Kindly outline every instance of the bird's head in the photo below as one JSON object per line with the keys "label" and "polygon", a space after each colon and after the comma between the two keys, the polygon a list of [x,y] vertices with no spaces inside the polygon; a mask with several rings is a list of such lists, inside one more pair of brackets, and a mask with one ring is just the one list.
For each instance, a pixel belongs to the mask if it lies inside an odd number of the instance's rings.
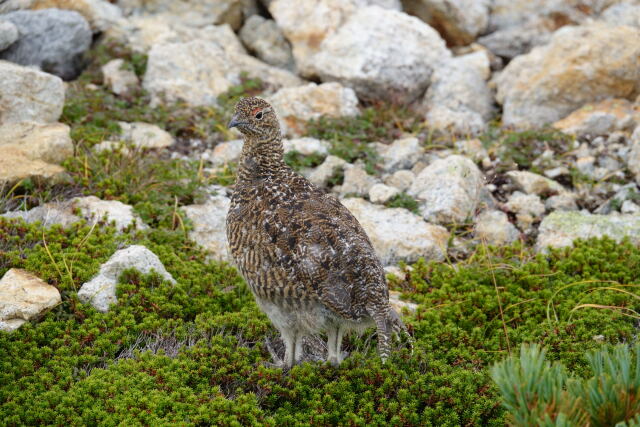
{"label": "bird's head", "polygon": [[236,105],[234,113],[231,120],[228,125],[228,129],[235,127],[244,135],[261,139],[269,138],[280,135],[280,126],[276,115],[273,109],[269,103],[262,99],[254,97],[240,99]]}

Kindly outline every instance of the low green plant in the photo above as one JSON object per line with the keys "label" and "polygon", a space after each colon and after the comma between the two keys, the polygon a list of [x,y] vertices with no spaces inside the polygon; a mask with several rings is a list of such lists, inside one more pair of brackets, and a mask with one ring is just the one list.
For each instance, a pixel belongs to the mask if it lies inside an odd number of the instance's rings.
{"label": "low green plant", "polygon": [[499,171],[503,172],[513,168],[530,170],[539,173],[543,173],[533,163],[544,151],[550,149],[560,156],[570,150],[573,137],[551,128],[547,128],[515,132],[502,130],[498,125],[493,125],[480,139],[484,146],[491,151],[495,152],[495,156],[500,160]]}
{"label": "low green plant", "polygon": [[[61,290],[62,303],[38,319],[32,321],[10,334],[0,332],[0,425],[65,424],[300,425],[504,425],[506,410],[501,407],[497,387],[492,384],[488,368],[523,342],[537,342],[548,347],[550,357],[563,362],[567,372],[583,375],[590,370],[583,353],[600,345],[592,337],[600,333],[607,342],[631,341],[636,333],[635,320],[619,311],[596,308],[573,309],[584,303],[623,308],[636,301],[626,293],[608,290],[612,281],[629,285],[640,276],[640,249],[627,242],[618,243],[607,239],[578,242],[575,248],[553,251],[546,255],[534,255],[520,246],[480,251],[454,267],[447,264],[421,261],[413,265],[404,281],[393,286],[419,305],[415,313],[404,318],[416,341],[413,354],[399,348],[385,365],[378,361],[370,332],[345,338],[345,350],[352,354],[337,368],[318,362],[301,364],[288,372],[273,366],[270,345],[277,333],[255,304],[249,290],[232,267],[207,260],[206,254],[180,232],[164,228],[120,233],[104,224],[92,228],[82,222],[65,229],[0,218],[0,276],[12,267],[27,269]],[[177,283],[173,286],[157,276],[128,271],[121,276],[117,289],[118,302],[106,314],[78,301],[76,291],[116,249],[131,244],[143,244],[156,253]]]}
{"label": "low green plant", "polygon": [[387,202],[385,204],[386,207],[393,208],[399,207],[400,208],[404,208],[418,215],[420,214],[419,209],[419,204],[415,199],[404,192],[401,192],[393,197]]}
{"label": "low green plant", "polygon": [[208,181],[201,175],[198,163],[181,160],[164,159],[145,150],[132,147],[124,147],[116,150],[98,152],[88,149],[67,160],[64,165],[75,183],[87,195],[93,195],[106,200],[117,200],[123,203],[132,205],[144,222],[156,226],[176,228],[180,220],[177,219],[178,207],[195,203],[203,200],[205,196],[204,186]]}
{"label": "low green plant", "polygon": [[564,365],[558,362],[552,363],[546,360],[546,352],[536,345],[522,345],[519,358],[511,357],[494,365],[491,369],[491,375],[500,390],[503,406],[510,412],[512,424],[520,426],[614,426],[640,426],[640,344],[636,343],[632,348],[624,343],[611,348],[598,349],[586,353],[591,375],[585,378],[570,375]]}
{"label": "low green plant", "polygon": [[307,126],[307,132],[309,136],[329,141],[331,145],[330,154],[340,157],[351,163],[360,160],[364,162],[365,168],[369,174],[375,174],[378,157],[376,150],[368,143],[376,141],[384,143],[390,143],[408,133],[416,133],[421,127],[421,119],[415,114],[406,108],[383,104],[378,104],[363,109],[360,115],[353,117],[342,117],[336,118],[324,116],[310,121]]}
{"label": "low green plant", "polygon": [[325,158],[326,157],[318,153],[314,153],[310,155],[304,155],[294,150],[286,153],[284,157],[285,163],[293,169],[297,171],[301,171],[302,169],[315,167],[319,165],[324,161]]}

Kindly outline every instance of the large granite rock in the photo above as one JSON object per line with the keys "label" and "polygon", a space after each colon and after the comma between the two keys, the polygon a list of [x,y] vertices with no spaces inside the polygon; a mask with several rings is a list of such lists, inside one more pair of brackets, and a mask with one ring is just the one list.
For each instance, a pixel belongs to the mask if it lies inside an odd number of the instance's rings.
{"label": "large granite rock", "polygon": [[218,96],[230,89],[232,86],[240,84],[242,73],[246,72],[249,77],[258,78],[274,89],[291,86],[297,86],[301,83],[300,79],[291,73],[268,65],[250,56],[226,51],[220,44],[203,40],[196,40],[186,43],[174,43],[154,45],[150,52],[146,71],[142,85],[152,95],[152,106],[162,102],[172,102],[183,101],[193,106],[216,105]]}
{"label": "large granite rock", "polygon": [[143,15],[160,16],[165,17],[174,21],[188,24],[194,27],[202,27],[211,24],[228,24],[235,30],[241,28],[244,11],[243,0],[162,0],[119,0],[118,4],[123,10],[126,15]]}
{"label": "large granite rock", "polygon": [[622,131],[633,130],[637,124],[640,124],[640,105],[635,106],[629,101],[625,99],[606,99],[600,102],[587,104],[560,120],[554,123],[553,127],[562,131],[563,133],[575,135],[580,137],[588,135],[593,137],[603,135],[607,135],[615,131]]}
{"label": "large granite rock", "polygon": [[69,126],[60,123],[50,124],[41,124],[33,122],[20,122],[18,123],[8,123],[0,126],[0,184],[7,183],[12,183],[25,178],[36,177],[47,179],[58,179],[63,175],[64,169],[57,164],[74,154],[73,144],[69,134]]}
{"label": "large granite rock", "polygon": [[486,53],[481,51],[457,57],[445,62],[442,66],[436,68],[432,77],[432,81],[425,95],[423,102],[427,110],[426,119],[430,128],[455,134],[475,136],[484,132],[488,129],[488,122],[492,114],[493,97],[487,83],[490,74],[489,59]]}
{"label": "large granite rock", "polygon": [[42,123],[48,123],[57,121],[62,112],[65,96],[65,90],[63,82],[59,77],[27,67],[0,60],[0,124],[13,123],[27,121],[36,121]]}
{"label": "large granite rock", "polygon": [[292,52],[295,59],[297,70],[306,78],[314,75],[314,56],[320,51],[320,47],[324,39],[334,33],[359,6],[357,0],[300,0],[296,2],[296,7],[292,7],[292,3],[288,0],[274,0],[269,2],[268,7],[271,14],[279,27],[292,46]]}
{"label": "large granite rock", "polygon": [[535,49],[528,54],[515,58],[496,79],[498,102],[503,105],[503,125],[517,128],[533,128],[557,121],[588,102],[596,102],[609,97],[633,99],[640,94],[640,43],[629,43],[629,40],[640,40],[640,29],[626,26],[613,27],[599,24],[577,27],[565,27],[555,33],[549,44]]}
{"label": "large granite rock", "polygon": [[344,85],[353,88],[361,99],[393,101],[399,103],[408,103],[422,96],[430,82],[433,71],[445,60],[451,56],[442,39],[436,31],[418,19],[397,11],[371,6],[359,9],[349,17],[337,31],[323,40],[311,66],[316,74],[324,81],[338,81]]}
{"label": "large granite rock", "polygon": [[3,15],[2,19],[12,22],[18,28],[20,35],[19,39],[8,48],[0,53],[0,58],[6,60],[23,65],[37,66],[44,71],[58,76],[66,80],[71,80],[79,75],[83,67],[83,54],[90,46],[92,39],[92,32],[86,20],[78,12],[55,9],[46,9],[35,11],[17,11]]}
{"label": "large granite rock", "polygon": [[182,22],[173,20],[166,16],[160,15],[140,15],[121,20],[106,33],[107,37],[118,41],[131,47],[134,51],[147,53],[155,44],[184,43],[196,40],[202,40],[217,43],[226,53],[247,53],[230,26],[226,24],[218,25],[208,25],[201,27],[195,27]]}
{"label": "large granite rock", "polygon": [[53,8],[76,11],[86,19],[94,33],[102,32],[107,30],[118,21],[122,19],[122,13],[119,7],[106,0],[34,0],[31,9],[48,9]]}
{"label": "large granite rock", "polygon": [[353,90],[334,82],[321,84],[310,83],[304,86],[285,88],[281,89],[268,99],[275,110],[280,122],[283,135],[294,137],[304,135],[307,121],[323,116],[330,117],[338,117],[355,116],[359,114],[358,105],[358,100]]}
{"label": "large granite rock", "polygon": [[247,48],[252,52],[260,59],[266,63],[274,66],[291,70],[295,67],[290,45],[275,22],[258,15],[253,15],[247,19],[239,34],[240,38]]}
{"label": "large granite rock", "polygon": [[418,216],[403,208],[386,208],[372,204],[360,198],[348,198],[341,201],[358,220],[370,238],[376,252],[384,265],[393,265],[400,261],[414,262],[421,258],[428,260],[442,260],[446,253],[449,234],[445,228],[427,223]]}
{"label": "large granite rock", "polygon": [[491,0],[403,0],[404,11],[418,17],[440,32],[449,45],[455,46],[466,45],[474,41],[476,37],[485,31],[489,22],[489,8],[491,4]]}

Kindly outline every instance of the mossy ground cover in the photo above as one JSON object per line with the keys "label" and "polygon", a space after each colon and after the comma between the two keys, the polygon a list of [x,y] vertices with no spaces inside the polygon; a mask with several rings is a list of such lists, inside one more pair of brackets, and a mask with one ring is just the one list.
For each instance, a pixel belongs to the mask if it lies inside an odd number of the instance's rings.
{"label": "mossy ground cover", "polygon": [[[540,343],[548,348],[547,358],[559,361],[578,376],[588,373],[585,351],[607,344],[636,341],[638,302],[631,294],[640,283],[640,248],[606,239],[578,243],[576,247],[538,256],[520,246],[499,249],[479,247],[473,255],[456,264],[417,262],[404,280],[390,279],[391,286],[419,305],[416,312],[403,317],[416,341],[413,354],[400,346],[386,365],[376,357],[373,331],[344,340],[350,355],[338,368],[319,362],[307,362],[287,372],[273,366],[269,346],[278,336],[233,267],[208,260],[204,252],[185,236],[190,224],[180,214],[180,207],[204,199],[208,183],[233,183],[233,165],[212,177],[204,175],[202,164],[144,151],[94,153],[90,146],[118,133],[117,120],[152,122],[183,139],[203,134],[218,141],[227,137],[222,130],[228,113],[224,108],[208,109],[181,119],[182,107],[177,105],[151,112],[142,93],[124,101],[109,95],[99,81],[95,68],[114,55],[124,57],[139,75],[144,71],[144,58],[107,46],[114,51],[99,57],[80,80],[71,86],[63,118],[72,128],[77,154],[65,163],[70,180],[57,185],[27,180],[2,197],[5,206],[29,207],[59,198],[84,194],[131,203],[151,229],[119,233],[103,221],[93,228],[82,222],[65,229],[0,219],[0,276],[10,268],[26,268],[60,290],[63,303],[12,333],[0,333],[0,425],[435,425],[504,425],[508,419],[489,374],[490,365],[517,351],[522,342]],[[373,161],[366,141],[389,141],[405,132],[419,132],[421,124],[402,111],[372,106],[355,120],[320,121],[310,126],[310,135],[331,140],[333,153],[354,160]],[[117,289],[118,303],[106,314],[78,301],[77,291],[116,250],[130,244],[143,244],[155,253],[178,282],[174,286],[153,275],[124,272]],[[255,82],[246,82],[223,98],[223,103],[256,89]],[[299,168],[314,164],[321,159],[292,156],[288,160]],[[389,205],[413,208],[414,200],[401,195]]]}
{"label": "mossy ground cover", "polygon": [[[638,308],[627,295],[609,288],[636,283],[640,273],[640,248],[603,239],[579,243],[575,248],[533,257],[528,251],[516,247],[488,252],[478,251],[473,258],[456,265],[418,262],[405,281],[392,280],[392,285],[420,305],[416,313],[404,317],[416,340],[413,354],[400,348],[386,365],[377,360],[371,334],[345,340],[351,355],[338,369],[322,363],[305,363],[287,372],[273,367],[266,343],[276,335],[233,267],[207,261],[204,254],[179,232],[160,229],[117,234],[110,226],[92,227],[80,223],[66,230],[56,227],[48,228],[0,219],[0,275],[10,267],[27,268],[62,291],[62,304],[12,334],[0,333],[0,418],[2,425],[45,424],[165,425],[170,424],[265,425],[504,425],[505,416],[487,368],[524,342],[542,343],[549,349],[548,357],[560,361],[579,375],[586,370],[585,350],[599,348],[601,339],[609,343],[632,342],[637,332],[636,321],[625,314]],[[105,314],[79,302],[75,292],[117,248],[133,243],[144,244],[157,254],[178,283],[173,286],[154,275],[144,276],[130,270],[121,277],[117,305]],[[574,308],[586,303],[618,308]]]}

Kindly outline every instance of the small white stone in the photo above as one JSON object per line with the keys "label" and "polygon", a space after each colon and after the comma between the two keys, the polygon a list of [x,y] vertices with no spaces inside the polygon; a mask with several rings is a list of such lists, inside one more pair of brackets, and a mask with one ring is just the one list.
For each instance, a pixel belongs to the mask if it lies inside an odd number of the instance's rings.
{"label": "small white stone", "polygon": [[416,137],[409,137],[396,140],[389,145],[379,144],[377,150],[381,158],[383,169],[387,172],[393,172],[402,169],[409,169],[417,162],[424,151]]}
{"label": "small white stone", "polygon": [[621,213],[626,214],[639,214],[640,212],[640,208],[637,204],[630,200],[625,200],[622,204],[621,209]]}
{"label": "small white stone", "polygon": [[389,303],[394,310],[399,314],[402,314],[405,309],[410,313],[415,313],[418,308],[418,304],[406,301],[401,300],[401,293],[397,291],[389,291]]}
{"label": "small white stone", "polygon": [[434,161],[419,174],[407,193],[416,198],[421,206],[421,212],[426,220],[438,223],[461,223],[473,215],[480,199],[480,190],[484,182],[484,177],[474,162],[464,156],[453,155],[448,157]]}
{"label": "small white stone", "polygon": [[395,172],[391,175],[385,178],[384,182],[388,185],[397,188],[401,191],[406,191],[413,183],[415,179],[415,175],[412,171],[408,170],[400,170]]}
{"label": "small white stone", "polygon": [[137,76],[133,71],[123,68],[124,64],[124,60],[119,58],[110,61],[101,68],[102,71],[104,84],[116,95],[124,95],[129,93],[139,85],[139,80]]}
{"label": "small white stone", "polygon": [[476,220],[475,233],[476,237],[487,242],[487,244],[499,246],[511,243],[518,239],[520,234],[517,229],[508,219],[507,215],[503,212],[495,210],[488,210],[481,213]]}
{"label": "small white stone", "polygon": [[193,225],[193,229],[189,233],[189,238],[206,249],[212,259],[229,261],[230,259],[227,249],[226,224],[226,218],[231,203],[229,198],[224,195],[217,195],[212,197],[204,204],[186,206],[182,208],[186,215]]}
{"label": "small white stone", "polygon": [[566,211],[573,211],[578,209],[576,202],[576,195],[569,192],[565,192],[558,195],[552,196],[548,198],[545,202],[545,207],[547,211],[563,210]]}
{"label": "small white stone", "polygon": [[321,187],[326,186],[330,178],[340,170],[344,168],[348,163],[344,160],[336,156],[329,155],[322,164],[310,172],[307,178],[313,183]]}
{"label": "small white stone", "polygon": [[207,151],[210,162],[215,166],[222,166],[230,163],[239,161],[243,146],[243,139],[234,140],[220,143],[215,146],[213,150]]}
{"label": "small white stone", "polygon": [[141,148],[148,148],[157,149],[169,147],[174,143],[173,137],[167,132],[156,125],[140,122],[126,123],[128,122],[118,122],[122,130],[121,137],[123,141],[130,142],[134,147]]}
{"label": "small white stone", "polygon": [[295,151],[306,156],[314,154],[327,155],[330,145],[328,141],[321,140],[309,137],[289,139],[282,140],[285,153]]}
{"label": "small white stone", "polygon": [[401,191],[394,187],[379,183],[372,186],[369,191],[369,199],[372,203],[383,204],[390,200]]}
{"label": "small white stone", "polygon": [[576,160],[575,163],[576,168],[583,174],[590,177],[595,177],[595,160],[596,160],[594,156],[588,156],[586,157],[581,157]]}
{"label": "small white stone", "polygon": [[19,36],[19,32],[17,27],[11,21],[0,20],[0,51],[4,50],[13,44],[17,40]]}
{"label": "small white stone", "polygon": [[456,148],[461,151],[461,153],[477,161],[483,160],[489,157],[487,151],[480,140],[476,138],[477,139],[469,139],[457,141],[455,143]]}
{"label": "small white stone", "polygon": [[154,271],[171,283],[175,283],[174,279],[166,270],[164,266],[156,255],[144,246],[140,245],[133,245],[123,249],[116,251],[107,262],[102,265],[97,275],[92,278],[89,282],[84,283],[78,293],[78,298],[85,303],[89,303],[100,312],[107,312],[111,304],[117,303],[116,288],[118,280],[123,271],[127,269],[133,268],[144,274],[148,274]]}
{"label": "small white stone", "polygon": [[528,171],[510,171],[505,174],[516,184],[518,189],[528,194],[534,194],[544,196],[559,194],[565,191],[564,187],[558,183],[548,178]]}
{"label": "small white stone", "polygon": [[342,196],[349,195],[354,195],[363,196],[368,194],[372,186],[378,182],[376,178],[370,175],[361,167],[357,165],[346,165],[344,173],[344,179],[340,193]]}

